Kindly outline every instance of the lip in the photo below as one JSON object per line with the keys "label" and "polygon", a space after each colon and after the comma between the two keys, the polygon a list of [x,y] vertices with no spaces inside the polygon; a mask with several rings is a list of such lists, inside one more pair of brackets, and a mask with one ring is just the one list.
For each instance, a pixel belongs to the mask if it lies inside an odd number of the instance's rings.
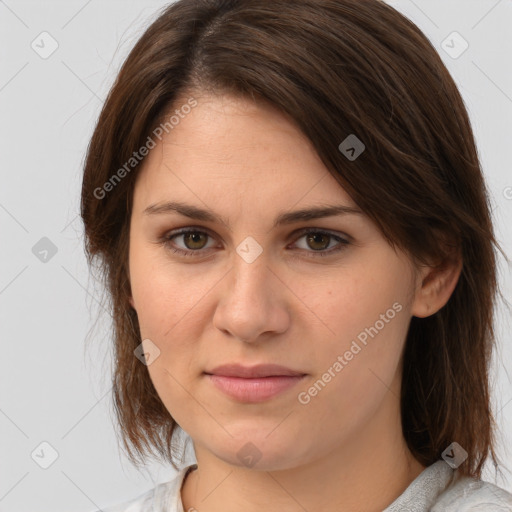
{"label": "lip", "polygon": [[238,364],[227,364],[218,366],[211,370],[204,372],[210,374],[227,377],[254,378],[277,376],[285,376],[296,377],[305,375],[305,372],[296,371],[280,365],[274,364],[261,364],[249,367]]}
{"label": "lip", "polygon": [[274,376],[253,378],[233,377],[223,376],[219,375],[205,374],[208,379],[219,389],[232,398],[240,402],[257,403],[268,400],[273,397],[286,391],[294,386],[305,377],[305,375],[297,376]]}
{"label": "lip", "polygon": [[246,367],[236,364],[218,366],[210,371],[205,373],[205,375],[211,383],[224,393],[237,401],[249,403],[257,403],[265,401],[286,391],[294,386],[304,378],[306,374],[275,364],[267,364],[250,367]]}

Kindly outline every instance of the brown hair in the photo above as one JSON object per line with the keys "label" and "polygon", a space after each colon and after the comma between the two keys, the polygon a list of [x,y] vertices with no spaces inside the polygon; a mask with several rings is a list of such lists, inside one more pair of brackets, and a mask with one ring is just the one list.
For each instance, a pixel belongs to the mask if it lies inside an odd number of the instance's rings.
{"label": "brown hair", "polygon": [[[180,453],[173,435],[177,426],[155,391],[146,367],[133,355],[141,341],[136,312],[129,304],[128,258],[129,226],[137,166],[100,197],[96,193],[137,150],[179,98],[191,93],[227,94],[267,102],[289,116],[311,141],[324,164],[361,209],[375,222],[388,242],[407,251],[416,263],[441,261],[453,251],[460,253],[464,265],[456,287],[446,306],[427,318],[412,317],[404,350],[401,404],[403,433],[411,453],[424,465],[433,464],[452,441],[458,442],[469,454],[459,469],[463,474],[479,477],[489,454],[497,467],[488,373],[494,341],[493,314],[497,290],[495,246],[503,253],[494,236],[487,193],[468,116],[457,87],[433,46],[415,24],[380,0],[180,0],[166,7],[140,38],[125,61],[103,107],[86,154],[80,210],[85,227],[85,244],[89,264],[99,257],[101,274],[111,299],[115,369],[113,377],[114,404],[125,448],[133,463],[153,450],[178,469],[173,456]],[[367,146],[355,161],[348,161],[337,146],[352,133]]]}

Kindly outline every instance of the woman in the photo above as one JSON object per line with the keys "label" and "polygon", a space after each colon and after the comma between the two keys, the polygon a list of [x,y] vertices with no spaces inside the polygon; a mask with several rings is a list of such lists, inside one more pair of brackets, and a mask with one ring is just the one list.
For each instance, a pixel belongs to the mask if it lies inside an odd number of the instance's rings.
{"label": "woman", "polygon": [[[81,204],[89,263],[98,258],[112,302],[116,367],[113,380],[114,402],[125,447],[134,464],[153,451],[172,464],[179,475],[111,511],[367,511],[417,511],[512,510],[512,495],[479,477],[488,457],[497,465],[487,369],[495,339],[492,322],[496,293],[496,247],[486,190],[467,113],[455,84],[432,45],[415,25],[380,0],[231,0],[179,1],[166,8],[140,39],[125,62],[105,104],[89,146],[84,172]],[[180,468],[180,429],[192,439],[196,462]]]}

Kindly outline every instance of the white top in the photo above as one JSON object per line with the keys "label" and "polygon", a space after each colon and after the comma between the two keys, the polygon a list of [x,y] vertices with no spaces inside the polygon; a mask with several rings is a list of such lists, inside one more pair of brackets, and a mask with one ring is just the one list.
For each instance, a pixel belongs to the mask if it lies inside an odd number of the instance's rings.
{"label": "white top", "polygon": [[[461,476],[443,460],[439,460],[424,470],[393,503],[382,512],[512,512],[512,495],[503,489],[491,483],[468,477]],[[183,506],[181,498],[181,486],[188,471],[198,466],[191,464],[179,471],[175,477],[168,482],[160,484],[133,500],[103,510],[103,512],[185,512]]]}

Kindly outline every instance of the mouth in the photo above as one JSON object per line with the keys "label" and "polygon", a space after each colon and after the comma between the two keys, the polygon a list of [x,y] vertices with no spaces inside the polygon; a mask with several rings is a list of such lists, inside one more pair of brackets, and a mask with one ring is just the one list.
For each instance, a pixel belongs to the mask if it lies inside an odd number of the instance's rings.
{"label": "mouth", "polygon": [[204,372],[207,374],[217,375],[227,377],[252,378],[275,377],[282,376],[293,377],[305,375],[305,372],[297,371],[281,365],[275,364],[261,364],[249,367],[240,364],[232,363],[218,366],[211,370]]}
{"label": "mouth", "polygon": [[203,374],[218,389],[236,401],[250,403],[257,403],[265,401],[289,390],[305,378],[307,374],[300,372],[278,365],[260,365],[252,367],[244,367],[240,365],[223,365]]}

